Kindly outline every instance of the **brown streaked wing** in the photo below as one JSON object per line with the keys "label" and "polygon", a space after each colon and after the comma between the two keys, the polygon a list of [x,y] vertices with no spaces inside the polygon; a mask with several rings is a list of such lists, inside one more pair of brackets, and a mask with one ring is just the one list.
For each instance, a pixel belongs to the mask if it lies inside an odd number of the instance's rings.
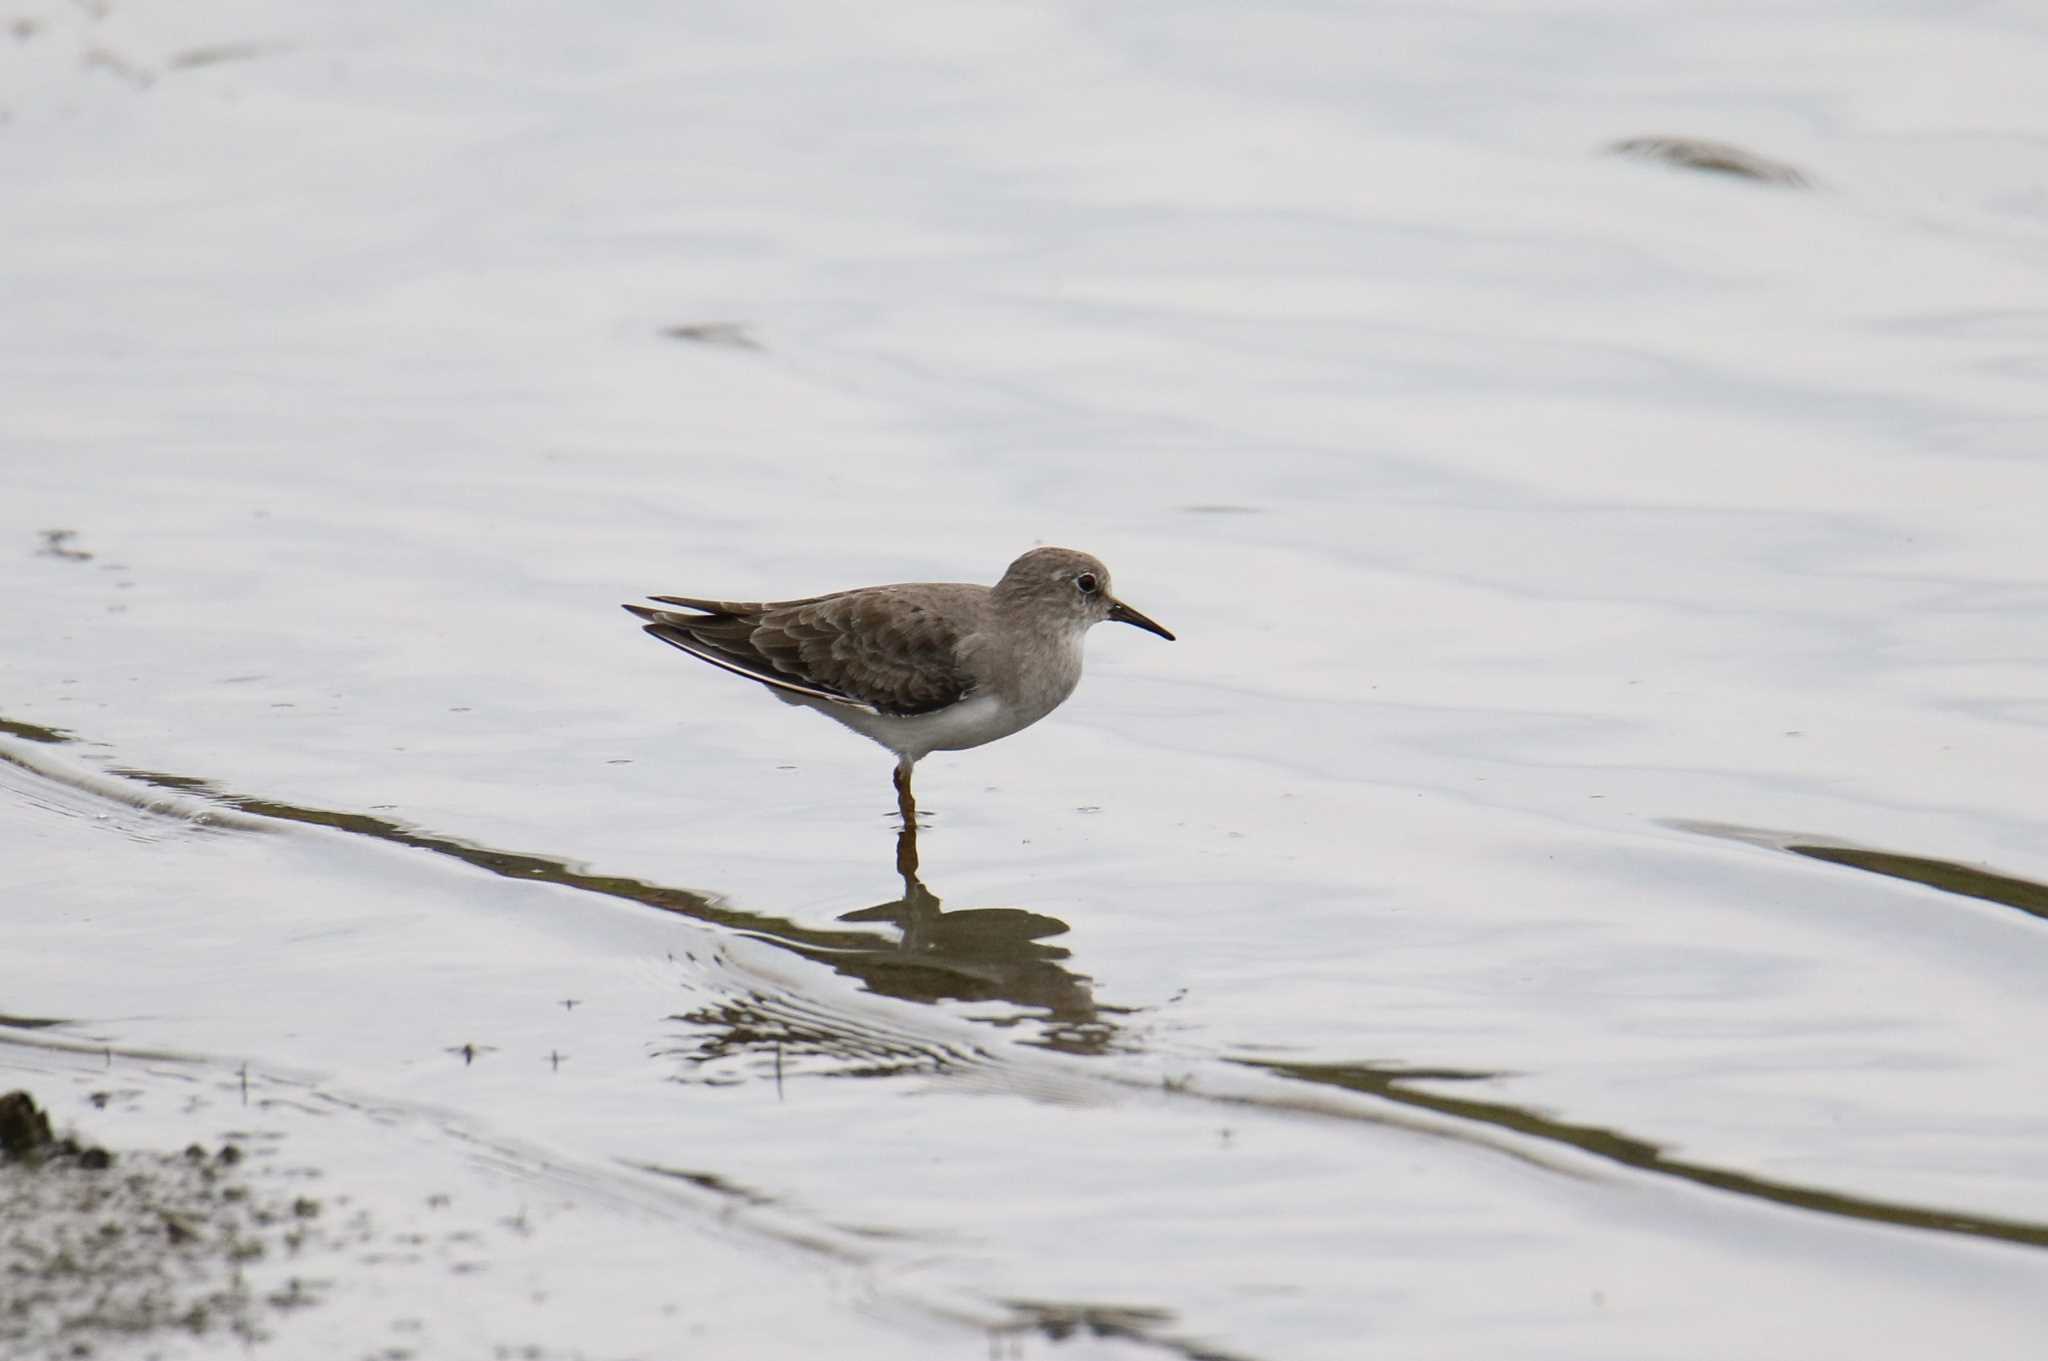
{"label": "brown streaked wing", "polygon": [[911,716],[944,708],[964,698],[973,688],[973,677],[958,661],[959,628],[946,604],[974,604],[945,600],[937,593],[980,589],[974,587],[878,588],[768,606],[747,639],[756,652],[787,676],[822,686],[888,714]]}
{"label": "brown streaked wing", "polygon": [[[873,707],[818,684],[802,682],[784,673],[752,647],[750,639],[758,619],[730,614],[684,614],[629,604],[623,608],[645,621],[644,631],[656,639],[718,667],[780,689],[868,709]],[[655,597],[674,603],[696,603],[673,597]]]}

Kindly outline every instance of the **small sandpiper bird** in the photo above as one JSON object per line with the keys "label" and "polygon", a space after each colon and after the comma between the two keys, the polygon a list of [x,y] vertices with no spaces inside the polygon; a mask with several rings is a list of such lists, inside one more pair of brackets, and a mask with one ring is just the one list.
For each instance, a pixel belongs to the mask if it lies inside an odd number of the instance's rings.
{"label": "small sandpiper bird", "polygon": [[970,584],[917,583],[877,586],[782,602],[749,603],[670,596],[649,597],[691,613],[624,605],[645,622],[645,632],[702,660],[767,686],[782,701],[815,709],[896,753],[894,784],[907,827],[915,817],[910,775],[916,762],[933,751],[968,749],[1008,736],[1045,717],[1072,693],[1081,677],[1084,633],[1103,620],[1129,623],[1172,641],[1174,634],[1111,595],[1109,572],[1099,560],[1082,552],[1045,546],[1018,557],[993,588]]}

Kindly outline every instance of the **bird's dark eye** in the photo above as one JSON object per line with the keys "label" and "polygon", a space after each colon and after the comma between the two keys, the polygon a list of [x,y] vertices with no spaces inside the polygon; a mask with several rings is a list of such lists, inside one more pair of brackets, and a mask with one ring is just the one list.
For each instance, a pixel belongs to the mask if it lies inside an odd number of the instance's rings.
{"label": "bird's dark eye", "polygon": [[1075,579],[1075,584],[1080,592],[1086,595],[1091,595],[1097,592],[1099,584],[1096,574],[1085,572],[1078,575]]}

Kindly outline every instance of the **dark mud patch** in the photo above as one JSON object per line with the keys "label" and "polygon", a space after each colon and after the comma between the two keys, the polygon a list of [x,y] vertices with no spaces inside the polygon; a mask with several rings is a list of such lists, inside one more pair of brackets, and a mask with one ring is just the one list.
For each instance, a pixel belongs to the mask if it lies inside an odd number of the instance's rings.
{"label": "dark mud patch", "polygon": [[765,349],[745,323],[729,322],[703,322],[670,326],[662,329],[661,334],[667,338],[693,343],[756,351]]}
{"label": "dark mud patch", "polygon": [[46,529],[40,533],[41,545],[37,551],[39,555],[73,561],[89,561],[95,555],[76,546],[77,532],[69,529]]}
{"label": "dark mud patch", "polygon": [[112,1151],[53,1132],[47,1117],[26,1091],[0,1095],[0,1354],[21,1360],[89,1357],[169,1334],[262,1341],[276,1316],[318,1301],[322,1284],[292,1276],[261,1289],[245,1277],[252,1263],[292,1257],[329,1234],[321,1202],[302,1194],[274,1195],[251,1176],[239,1147]]}
{"label": "dark mud patch", "polygon": [[1812,181],[1798,168],[1726,143],[1681,136],[1644,136],[1613,143],[1608,150],[1621,155],[1660,162],[1684,169],[1716,174],[1784,187],[1808,187]]}
{"label": "dark mud patch", "polygon": [[167,69],[194,69],[256,59],[288,51],[285,44],[257,42],[225,42],[216,44],[191,48],[172,54],[166,61]]}

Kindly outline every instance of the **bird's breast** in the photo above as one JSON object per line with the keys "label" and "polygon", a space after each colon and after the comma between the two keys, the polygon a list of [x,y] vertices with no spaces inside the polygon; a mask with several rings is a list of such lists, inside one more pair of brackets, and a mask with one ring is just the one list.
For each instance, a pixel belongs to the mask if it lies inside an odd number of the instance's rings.
{"label": "bird's breast", "polygon": [[1009,651],[1008,665],[985,676],[987,688],[1001,695],[1022,726],[1044,717],[1066,700],[1075,690],[1082,673],[1081,634],[1058,633],[1019,640],[1020,644]]}

